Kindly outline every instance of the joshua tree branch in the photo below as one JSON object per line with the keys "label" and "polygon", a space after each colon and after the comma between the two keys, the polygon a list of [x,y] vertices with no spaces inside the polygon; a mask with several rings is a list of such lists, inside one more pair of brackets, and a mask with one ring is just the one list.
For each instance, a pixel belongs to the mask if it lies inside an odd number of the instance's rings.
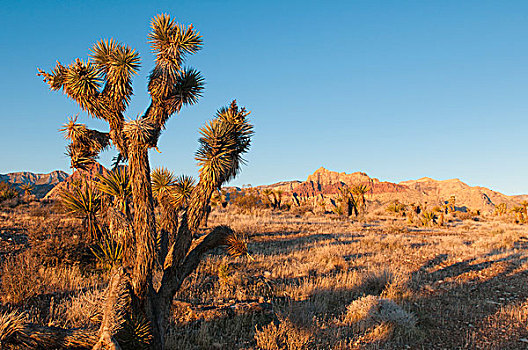
{"label": "joshua tree branch", "polygon": [[6,345],[16,346],[16,348],[35,349],[65,349],[87,350],[91,349],[97,341],[97,330],[88,328],[65,329],[56,327],[50,327],[26,323],[22,314],[11,313],[0,316],[0,347]]}
{"label": "joshua tree branch", "polygon": [[160,289],[158,293],[164,302],[170,302],[186,277],[194,271],[200,262],[204,254],[210,250],[224,244],[226,237],[233,233],[232,229],[227,226],[217,226],[207,235],[203,237],[201,241],[189,252],[183,261],[180,266],[171,266],[165,270],[163,275]]}

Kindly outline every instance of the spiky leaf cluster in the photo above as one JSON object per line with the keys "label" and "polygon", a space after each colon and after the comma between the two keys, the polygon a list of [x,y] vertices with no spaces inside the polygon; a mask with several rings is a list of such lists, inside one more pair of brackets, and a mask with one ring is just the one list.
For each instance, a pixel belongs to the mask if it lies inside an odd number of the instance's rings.
{"label": "spiky leaf cluster", "polygon": [[34,190],[34,186],[30,183],[22,183],[24,184],[20,185],[20,190],[24,192],[25,195],[30,195],[33,190]]}
{"label": "spiky leaf cluster", "polygon": [[124,349],[136,350],[149,349],[152,342],[152,336],[150,323],[146,318],[139,314],[131,314],[126,317],[122,328],[116,337],[119,343],[122,347]]}
{"label": "spiky leaf cluster", "polygon": [[237,175],[244,160],[242,156],[249,148],[253,131],[253,127],[247,118],[250,113],[243,108],[239,108],[234,100],[228,108],[225,107],[220,109],[213,120],[200,129],[201,136],[199,140],[200,146],[195,158],[200,166],[200,179],[213,184],[217,188]]}
{"label": "spiky leaf cluster", "polygon": [[65,137],[71,141],[67,148],[67,153],[71,160],[72,168],[85,168],[94,163],[101,151],[108,147],[110,143],[109,134],[100,132],[96,130],[88,129],[85,124],[77,123],[77,117],[72,118],[68,118],[68,122],[59,130],[63,132]]}
{"label": "spiky leaf cluster", "polygon": [[98,242],[94,248],[90,248],[92,252],[99,262],[101,264],[105,267],[109,269],[120,264],[124,257],[125,250],[123,245],[118,242],[107,237],[105,237],[102,241]]}
{"label": "spiky leaf cluster", "polygon": [[181,70],[181,66],[184,60],[186,55],[195,53],[202,48],[202,39],[199,32],[195,31],[192,25],[187,27],[176,23],[169,15],[162,14],[155,17],[150,25],[152,30],[148,37],[153,50],[156,54],[156,64],[160,69],[164,70],[168,77],[175,76]]}
{"label": "spiky leaf cluster", "polygon": [[23,346],[30,347],[32,343],[25,325],[26,322],[26,318],[25,314],[15,311],[7,312],[7,311],[0,314],[0,346],[3,344],[8,344],[15,338],[21,342]]}
{"label": "spiky leaf cluster", "polygon": [[137,145],[147,145],[156,133],[156,126],[152,124],[149,120],[139,118],[137,119],[131,120],[125,123],[123,130],[125,134],[126,138],[130,144]]}
{"label": "spiky leaf cluster", "polygon": [[182,207],[186,207],[191,199],[192,192],[195,186],[195,180],[193,177],[185,175],[181,175],[176,178],[173,192],[172,193],[172,202],[173,206],[177,208]]}
{"label": "spiky leaf cluster", "polygon": [[139,53],[125,45],[120,44],[111,38],[110,40],[102,40],[96,43],[93,47],[91,56],[102,78],[108,82],[103,90],[102,95],[113,108],[115,111],[124,112],[132,94],[132,82],[131,77],[138,72],[140,65]]}
{"label": "spiky leaf cluster", "polygon": [[356,185],[351,188],[351,192],[356,195],[363,195],[367,194],[370,189],[367,185],[359,184],[360,185]]}
{"label": "spiky leaf cluster", "polygon": [[64,209],[70,214],[83,219],[84,224],[90,238],[93,239],[98,234],[99,228],[96,221],[96,215],[101,209],[101,195],[92,185],[85,180],[84,182],[73,182],[70,190],[63,190],[59,192],[59,198]]}
{"label": "spiky leaf cluster", "polygon": [[91,214],[95,215],[101,208],[101,196],[93,187],[87,183],[73,182],[70,190],[64,190],[59,193],[59,197],[64,208],[72,215],[82,217]]}
{"label": "spiky leaf cluster", "polygon": [[167,169],[163,167],[158,167],[153,170],[151,174],[152,190],[154,197],[159,201],[164,197],[170,195],[176,183],[173,173]]}
{"label": "spiky leaf cluster", "polygon": [[248,255],[248,251],[247,244],[244,238],[238,234],[234,233],[233,233],[226,238],[227,251],[229,255],[235,257]]}
{"label": "spiky leaf cluster", "polygon": [[109,196],[113,197],[114,202],[123,213],[127,213],[127,204],[132,196],[132,191],[129,173],[126,166],[120,166],[105,174],[98,174],[96,175],[99,181],[95,183],[97,189],[101,192]]}

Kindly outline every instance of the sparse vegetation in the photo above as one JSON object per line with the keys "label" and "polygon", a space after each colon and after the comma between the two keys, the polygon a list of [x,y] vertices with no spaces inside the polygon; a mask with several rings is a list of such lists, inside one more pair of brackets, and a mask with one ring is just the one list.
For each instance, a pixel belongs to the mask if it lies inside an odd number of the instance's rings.
{"label": "sparse vegetation", "polygon": [[18,197],[19,195],[18,191],[12,185],[2,181],[0,181],[0,202]]}
{"label": "sparse vegetation", "polygon": [[[525,297],[526,247],[522,227],[492,215],[482,217],[480,221],[446,222],[444,226],[415,227],[406,225],[406,217],[368,214],[365,224],[338,220],[323,214],[300,218],[287,211],[278,212],[269,208],[252,213],[218,207],[212,211],[210,221],[214,226],[229,222],[237,233],[227,240],[229,257],[219,251],[207,256],[177,292],[166,337],[167,348],[188,349],[227,347],[238,349],[366,349],[374,347],[387,349],[412,348],[462,348],[469,342],[473,348],[506,344],[512,349],[522,349],[522,338],[528,336],[526,328],[520,326],[524,316],[516,316]],[[25,333],[29,324],[67,328],[96,328],[103,320],[107,286],[112,277],[112,268],[122,257],[117,249],[97,250],[98,259],[78,236],[83,231],[82,220],[67,218],[56,209],[45,209],[45,225],[34,223],[26,227],[26,210],[20,206],[14,209],[4,208],[0,215],[0,227],[25,227],[21,233],[14,234],[13,247],[27,245],[24,251],[13,249],[1,262],[0,312],[12,333],[0,333],[2,339],[18,334],[10,324],[17,322]],[[136,348],[149,341],[145,319],[127,320],[127,333],[119,333],[120,344],[135,344]],[[71,247],[56,248],[60,241],[69,242]],[[498,332],[495,325],[511,329],[508,333]],[[49,257],[59,252],[69,254],[53,260]],[[9,314],[15,305],[25,312]],[[28,236],[27,241],[21,241],[21,235]],[[87,257],[76,262],[83,253]]]}

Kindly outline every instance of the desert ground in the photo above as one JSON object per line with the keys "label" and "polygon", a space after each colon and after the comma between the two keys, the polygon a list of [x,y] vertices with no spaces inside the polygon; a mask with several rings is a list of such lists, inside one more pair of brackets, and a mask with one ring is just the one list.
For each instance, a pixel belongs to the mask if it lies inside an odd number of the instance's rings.
{"label": "desert ground", "polygon": [[[221,247],[210,253],[186,280],[174,299],[166,346],[173,349],[528,349],[528,289],[528,239],[525,224],[514,223],[511,216],[483,215],[476,216],[454,212],[446,215],[443,225],[423,226],[383,207],[371,209],[359,217],[348,217],[332,213],[229,206],[213,208],[207,226],[229,224],[247,243],[249,254],[233,258]],[[101,316],[101,305],[109,278],[109,268],[95,257],[89,245],[82,238],[82,220],[68,216],[57,202],[41,200],[2,205],[0,211],[0,316],[14,312],[32,323],[67,328],[98,326]],[[202,227],[199,234],[204,234],[210,229]]]}

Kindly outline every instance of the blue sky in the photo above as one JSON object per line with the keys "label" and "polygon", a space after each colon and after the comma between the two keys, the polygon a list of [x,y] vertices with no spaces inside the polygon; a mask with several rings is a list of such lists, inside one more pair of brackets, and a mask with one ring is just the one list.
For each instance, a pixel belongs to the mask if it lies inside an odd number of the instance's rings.
{"label": "blue sky", "polygon": [[[149,103],[145,82],[154,63],[147,41],[150,19],[157,13],[168,13],[181,23],[193,23],[204,37],[204,49],[189,59],[187,64],[200,70],[206,78],[206,90],[199,104],[185,109],[170,120],[159,144],[162,153],[151,152],[152,167],[163,165],[177,173],[198,174],[193,155],[197,147],[198,129],[220,107],[235,98],[251,111],[256,133],[242,173],[232,184],[265,184],[283,180],[302,179],[321,166],[338,171],[363,171],[382,180],[397,182],[427,176],[439,179],[458,178],[472,185],[481,185],[510,194],[528,193],[528,24],[528,1],[366,1],[311,1],[23,1],[3,2],[0,17],[4,27],[0,34],[0,68],[1,72],[0,117],[0,173],[23,170],[46,172],[57,169],[69,170],[69,161],[64,154],[65,141],[58,130],[67,117],[80,113],[80,120],[92,127],[108,130],[104,123],[89,118],[61,93],[51,92],[36,74],[36,68],[51,69],[57,59],[66,65],[77,57],[87,58],[90,47],[99,39],[112,37],[138,50],[142,58],[142,70],[134,81],[135,94],[127,114],[131,119],[142,113]],[[115,152],[110,150],[101,156],[102,163],[107,165]]]}

